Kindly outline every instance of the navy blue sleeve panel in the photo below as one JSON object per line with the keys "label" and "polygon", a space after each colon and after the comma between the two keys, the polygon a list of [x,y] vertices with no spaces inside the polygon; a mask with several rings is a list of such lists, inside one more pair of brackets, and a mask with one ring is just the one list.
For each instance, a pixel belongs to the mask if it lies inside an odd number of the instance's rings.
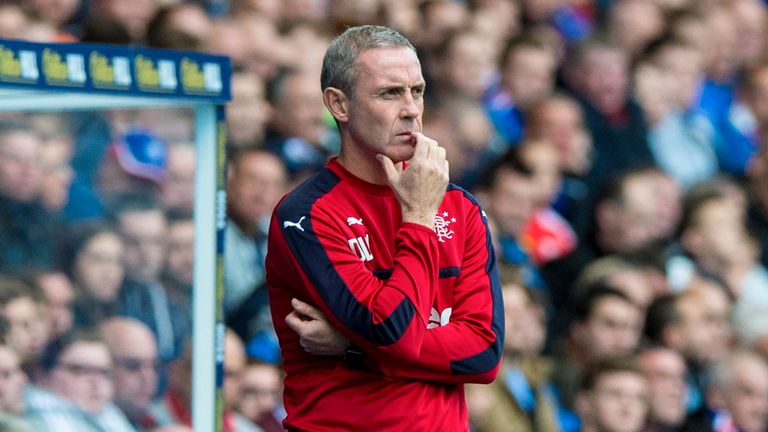
{"label": "navy blue sleeve panel", "polygon": [[487,383],[494,380],[502,357],[504,334],[504,317],[500,283],[492,241],[485,214],[473,196],[462,190],[456,192],[463,193],[468,201],[467,212],[467,230],[460,273],[453,280],[454,288],[452,309],[448,323],[428,329],[420,356],[416,362],[406,365],[389,364],[383,366],[384,373],[394,376],[430,380],[448,383]]}
{"label": "navy blue sleeve panel", "polygon": [[344,236],[326,211],[318,210],[320,200],[331,200],[322,204],[332,206],[332,191],[339,178],[329,170],[323,170],[310,182],[304,184],[277,207],[276,220],[299,274],[291,280],[301,281],[301,287],[293,287],[297,293],[304,293],[310,297],[302,299],[317,305],[346,336],[364,348],[379,347],[389,355],[411,361],[418,356],[426,330],[426,325],[437,279],[437,242],[434,232],[425,227],[413,224],[403,224],[396,236],[393,273],[390,278],[383,281],[373,275],[350,248]]}

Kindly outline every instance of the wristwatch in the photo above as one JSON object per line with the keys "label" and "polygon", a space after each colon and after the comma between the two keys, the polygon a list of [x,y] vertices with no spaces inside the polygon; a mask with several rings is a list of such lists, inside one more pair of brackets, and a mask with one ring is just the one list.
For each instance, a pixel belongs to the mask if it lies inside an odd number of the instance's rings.
{"label": "wristwatch", "polygon": [[344,360],[346,367],[350,369],[363,370],[367,370],[366,361],[366,353],[359,347],[353,344],[351,344],[346,347],[344,355]]}

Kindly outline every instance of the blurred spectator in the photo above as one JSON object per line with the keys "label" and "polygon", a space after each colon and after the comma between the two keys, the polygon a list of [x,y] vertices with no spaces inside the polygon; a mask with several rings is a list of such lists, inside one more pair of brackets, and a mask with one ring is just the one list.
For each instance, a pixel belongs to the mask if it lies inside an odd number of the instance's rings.
{"label": "blurred spectator", "polygon": [[0,6],[0,37],[8,39],[20,39],[27,26],[32,19],[22,8],[20,5],[13,3],[2,3]]}
{"label": "blurred spectator", "polygon": [[580,107],[575,100],[563,94],[553,94],[533,106],[526,115],[525,135],[532,140],[546,140],[554,145],[558,155],[558,167],[562,177],[558,194],[551,203],[552,207],[564,217],[579,236],[583,236],[589,222],[589,212],[591,196],[590,186],[585,181],[585,176],[592,166],[592,141],[585,127]]}
{"label": "blurred spectator", "polygon": [[430,115],[424,119],[424,133],[437,141],[446,149],[446,157],[449,163],[449,173],[452,183],[470,189],[484,173],[494,148],[500,145],[498,136],[479,101],[465,97],[453,97],[441,101],[429,111]]}
{"label": "blurred spectator", "polygon": [[71,160],[73,152],[73,140],[71,135],[64,124],[67,120],[60,117],[44,116],[37,116],[28,118],[32,127],[36,129],[43,139],[40,151],[40,166],[42,173],[39,198],[42,204],[48,212],[57,217],[62,216],[63,209],[69,200],[69,192],[74,174],[71,164]]}
{"label": "blurred spectator", "polygon": [[38,271],[34,276],[34,282],[38,287],[42,294],[43,302],[46,307],[50,325],[49,334],[51,338],[60,337],[72,330],[74,320],[73,305],[75,294],[72,284],[67,274],[59,271],[47,270],[49,271]]}
{"label": "blurred spectator", "polygon": [[574,306],[574,320],[570,325],[568,333],[562,347],[562,352],[558,352],[558,361],[553,378],[560,392],[562,402],[567,407],[574,407],[575,396],[584,372],[590,362],[616,357],[625,357],[633,355],[639,344],[642,327],[642,311],[623,293],[609,286],[603,285],[589,290]]}
{"label": "blurred spectator", "polygon": [[[235,60],[235,68],[254,74],[258,79],[266,82],[274,78],[281,67],[297,63],[302,59],[295,58],[290,46],[286,42],[278,27],[278,22],[260,14],[249,13],[251,14],[234,14],[232,24],[238,29],[230,29],[228,33],[238,32],[243,41],[231,41],[226,29],[219,30],[220,37],[212,39],[209,43],[210,49],[215,52],[219,51],[229,55]],[[319,64],[314,66],[319,68]]]}
{"label": "blurred spectator", "polygon": [[34,17],[52,26],[56,31],[55,37],[49,42],[76,42],[79,35],[73,34],[73,29],[68,27],[84,4],[79,0],[32,0],[27,2],[27,6]]}
{"label": "blurred spectator", "polygon": [[49,328],[48,319],[41,295],[36,286],[26,284],[21,280],[0,275],[0,314],[8,324],[8,328],[5,341],[18,355],[23,365],[28,369],[33,369],[49,337],[48,332]]}
{"label": "blurred spectator", "polygon": [[558,193],[562,180],[559,168],[559,158],[557,150],[551,142],[544,140],[525,139],[519,146],[519,153],[522,161],[532,172],[532,187],[536,196],[534,210],[528,219],[521,232],[521,240],[525,247],[530,253],[535,265],[540,266],[560,258],[572,252],[577,246],[577,237],[569,223],[550,206]]}
{"label": "blurred spectator", "polygon": [[[227,202],[229,219],[226,230],[225,269],[225,311],[232,312],[258,289],[263,301],[259,309],[266,306],[266,290],[259,289],[264,280],[264,260],[266,252],[266,235],[273,208],[287,190],[287,174],[281,160],[275,155],[257,147],[248,147],[233,152],[230,157],[227,191]],[[251,318],[256,314],[258,310],[250,310]]]}
{"label": "blurred spectator", "polygon": [[157,202],[145,196],[133,195],[123,197],[115,211],[115,219],[125,246],[124,260],[126,273],[126,278],[119,295],[120,314],[136,318],[148,325],[157,337],[160,357],[164,362],[179,356],[183,341],[191,333],[191,326],[180,306],[171,299],[162,283],[161,276],[168,250],[168,227],[165,215]]}
{"label": "blurred spectator", "polygon": [[271,119],[266,138],[267,148],[279,155],[287,167],[294,183],[304,179],[326,164],[332,149],[325,147],[329,143],[330,131],[325,120],[326,109],[323,103],[322,93],[318,91],[318,77],[305,72],[293,71],[285,71],[269,83],[268,98],[274,109],[274,114]]}
{"label": "blurred spectator", "polygon": [[236,148],[251,146],[263,146],[266,132],[266,125],[270,121],[273,111],[271,106],[266,99],[266,89],[264,81],[252,72],[244,71],[235,71],[232,76],[231,83],[232,100],[227,104],[226,109],[228,140],[228,146]]}
{"label": "blurred spectator", "polygon": [[598,185],[614,174],[628,168],[651,165],[653,160],[647,141],[647,130],[643,111],[629,96],[629,59],[627,53],[606,38],[594,37],[578,44],[571,52],[565,63],[564,77],[569,88],[578,98],[582,106],[586,125],[593,139],[595,154],[593,166],[590,172],[593,184]]}
{"label": "blurred spectator", "polygon": [[610,38],[625,52],[631,57],[635,57],[644,50],[649,43],[661,35],[664,29],[664,17],[661,7],[653,1],[637,0],[619,0],[613,2],[607,18],[606,28]]}
{"label": "blurred spectator", "polygon": [[26,415],[36,430],[64,432],[131,432],[135,431],[120,410],[112,404],[114,385],[112,381],[112,359],[102,335],[94,331],[80,331],[52,341],[46,348],[40,361],[45,375],[40,382],[36,382],[40,387],[29,388],[26,393]]}
{"label": "blurred spectator", "polygon": [[669,432],[677,430],[682,425],[686,418],[686,404],[687,384],[685,380],[687,371],[684,359],[678,352],[664,347],[653,346],[643,350],[638,356],[638,364],[648,380],[649,400],[650,404],[649,409],[648,426],[643,432]]}
{"label": "blurred spectator", "polygon": [[240,375],[241,393],[237,406],[238,412],[255,424],[262,428],[266,432],[284,432],[281,421],[285,415],[282,405],[282,389],[283,373],[277,365],[250,359]]}
{"label": "blurred spectator", "polygon": [[147,25],[146,44],[151,47],[169,49],[202,51],[209,39],[212,27],[211,19],[200,4],[185,2],[179,2],[174,4],[167,5],[159,8]]}
{"label": "blurred spectator", "polygon": [[170,145],[168,149],[168,157],[165,175],[160,187],[159,197],[164,209],[172,211],[176,210],[181,211],[192,212],[194,204],[195,171],[196,153],[195,144],[190,142],[177,142]]}
{"label": "blurred spectator", "polygon": [[657,243],[667,241],[669,225],[669,203],[664,199],[668,193],[674,195],[676,190],[664,191],[660,187],[674,188],[674,183],[659,182],[659,171],[654,168],[636,168],[622,173],[607,183],[595,198],[594,219],[586,238],[580,240],[577,248],[570,254],[543,267],[542,274],[553,293],[553,299],[561,301],[567,299],[573,282],[583,268],[593,260],[609,254],[625,254],[642,250]]}
{"label": "blurred spectator", "polygon": [[144,43],[148,25],[157,10],[158,4],[157,0],[90,0],[87,20],[98,23],[99,27],[107,23],[112,26],[123,28],[132,43]]}
{"label": "blurred spectator", "polygon": [[564,415],[558,401],[556,390],[551,381],[554,364],[552,359],[542,356],[546,332],[546,313],[544,305],[534,292],[515,282],[508,280],[503,283],[502,293],[504,298],[505,320],[505,356],[499,376],[490,386],[467,385],[467,400],[471,422],[477,432],[499,432],[503,431],[526,432],[547,432],[576,430],[575,416],[568,417],[570,422],[563,423]]}
{"label": "blurred spectator", "polygon": [[641,432],[645,426],[649,403],[648,381],[633,360],[605,360],[592,364],[585,376],[580,388],[576,403],[576,409],[582,421],[581,432],[613,431],[634,432]]}
{"label": "blurred spectator", "polygon": [[20,367],[20,361],[16,352],[0,340],[0,430],[12,432],[32,432],[31,427],[22,417],[25,406],[24,405],[23,393],[27,383],[27,377]]}
{"label": "blurred spectator", "polygon": [[748,171],[763,143],[768,136],[768,63],[761,63],[746,71],[736,89],[735,100],[732,109],[732,115],[736,120],[739,130],[754,148],[756,151],[748,161],[747,169]]}
{"label": "blurred spectator", "polygon": [[738,300],[744,293],[751,290],[764,291],[768,284],[768,271],[758,261],[759,255],[755,241],[749,233],[746,224],[746,211],[743,193],[735,183],[732,187],[740,192],[735,198],[729,190],[722,187],[710,187],[707,191],[701,183],[699,189],[687,194],[684,210],[684,216],[680,229],[680,240],[684,249],[696,265],[722,280],[728,288],[733,298]]}
{"label": "blurred spectator", "polygon": [[715,364],[710,368],[706,397],[706,407],[690,417],[683,428],[684,432],[700,432],[728,430],[735,430],[745,432],[764,432],[768,424],[768,366],[763,358],[752,352],[746,351],[735,351]]}
{"label": "blurred spectator", "polygon": [[685,358],[689,372],[687,379],[689,386],[689,393],[686,400],[688,412],[694,411],[702,405],[704,396],[706,368],[727,355],[732,345],[732,331],[728,322],[732,304],[723,286],[714,281],[697,276],[691,282],[685,291],[675,296],[667,327],[657,330],[664,345],[681,353]]}
{"label": "blurred spectator", "polygon": [[120,312],[118,298],[124,279],[125,272],[124,263],[124,243],[117,231],[109,226],[98,222],[88,222],[73,226],[64,237],[63,246],[64,268],[70,276],[77,293],[73,306],[74,320],[75,327],[92,327]]}
{"label": "blurred spectator", "polygon": [[578,299],[587,294],[590,289],[601,284],[606,284],[622,292],[634,302],[644,312],[654,298],[655,294],[647,275],[639,263],[634,262],[628,257],[616,255],[608,255],[591,261],[580,273],[574,284],[570,295],[572,300]]}
{"label": "blurred spectator", "polygon": [[53,263],[52,241],[54,228],[52,219],[38,199],[43,178],[40,157],[42,141],[39,135],[26,125],[6,122],[0,125],[0,251],[0,269],[21,265],[46,267]]}
{"label": "blurred spectator", "polygon": [[548,44],[536,33],[525,33],[511,40],[501,53],[500,81],[489,90],[484,97],[484,104],[495,127],[507,145],[516,145],[522,138],[524,127],[524,112],[550,95],[554,89],[557,56]]}
{"label": "blurred spectator", "polygon": [[694,99],[702,78],[701,56],[695,48],[672,41],[665,41],[656,46],[652,55],[653,64],[644,64],[635,70],[635,96],[646,112],[649,125],[649,145],[655,161],[660,167],[677,179],[680,184],[687,188],[700,181],[713,177],[719,169],[716,151],[718,145],[718,137],[714,128],[708,118],[690,105]]}
{"label": "blurred spectator", "polygon": [[476,186],[475,193],[488,215],[493,227],[494,243],[499,260],[522,268],[524,285],[540,289],[546,289],[543,281],[523,244],[520,237],[523,228],[534,210],[537,197],[532,185],[533,172],[522,162],[518,147],[512,147],[491,166]]}
{"label": "blurred spectator", "polygon": [[184,211],[167,212],[168,228],[168,250],[162,278],[169,297],[182,309],[187,316],[191,316],[192,306],[192,290],[194,274],[194,249],[195,229],[193,213]]}
{"label": "blurred spectator", "polygon": [[444,99],[451,98],[465,98],[480,101],[484,94],[498,78],[498,72],[495,59],[498,55],[493,46],[485,35],[471,28],[463,27],[447,33],[445,40],[428,53],[428,75],[435,83],[429,82],[429,86],[434,86],[434,91],[428,94],[430,98]]}
{"label": "blurred spectator", "polygon": [[100,326],[112,357],[114,366],[113,379],[115,387],[114,400],[115,405],[120,409],[135,428],[140,431],[147,430],[158,425],[155,420],[148,412],[148,407],[155,396],[158,385],[158,370],[161,366],[158,356],[156,340],[151,330],[143,323],[135,319],[122,317],[107,318]]}
{"label": "blurred spectator", "polygon": [[[159,424],[179,423],[191,427],[192,419],[191,407],[192,397],[192,384],[191,375],[192,369],[191,344],[187,344],[184,353],[170,364],[169,387],[163,399],[152,404],[150,411]],[[224,386],[223,390],[225,406],[222,422],[224,432],[261,432],[261,429],[253,424],[243,416],[232,411],[233,404],[240,396],[240,388],[239,375],[245,365],[246,357],[242,342],[231,329],[225,332],[224,347]]]}
{"label": "blurred spectator", "polygon": [[426,51],[430,51],[446,40],[448,34],[452,31],[465,26],[470,16],[470,12],[466,3],[458,2],[449,2],[437,0],[424,1],[419,3],[419,9],[421,17],[421,25],[416,27],[416,34],[412,35],[416,46]]}

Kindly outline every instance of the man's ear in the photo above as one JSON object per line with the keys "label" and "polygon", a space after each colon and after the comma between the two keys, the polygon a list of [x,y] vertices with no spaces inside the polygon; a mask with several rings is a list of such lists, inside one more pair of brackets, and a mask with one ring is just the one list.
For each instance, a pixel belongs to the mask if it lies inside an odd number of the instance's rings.
{"label": "man's ear", "polygon": [[344,92],[337,88],[329,87],[324,90],[323,94],[324,102],[327,108],[333,116],[338,122],[344,122],[348,121],[349,109],[348,99]]}

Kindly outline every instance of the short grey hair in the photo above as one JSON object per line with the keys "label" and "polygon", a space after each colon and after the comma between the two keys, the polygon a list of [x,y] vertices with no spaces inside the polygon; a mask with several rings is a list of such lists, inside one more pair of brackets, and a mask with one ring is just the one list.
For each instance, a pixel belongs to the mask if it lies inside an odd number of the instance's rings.
{"label": "short grey hair", "polygon": [[324,56],[321,75],[321,87],[323,91],[329,87],[338,88],[348,95],[354,91],[358,74],[358,59],[362,52],[370,49],[383,48],[407,48],[416,53],[416,49],[407,38],[397,31],[387,27],[375,25],[364,25],[349,28],[331,42]]}

